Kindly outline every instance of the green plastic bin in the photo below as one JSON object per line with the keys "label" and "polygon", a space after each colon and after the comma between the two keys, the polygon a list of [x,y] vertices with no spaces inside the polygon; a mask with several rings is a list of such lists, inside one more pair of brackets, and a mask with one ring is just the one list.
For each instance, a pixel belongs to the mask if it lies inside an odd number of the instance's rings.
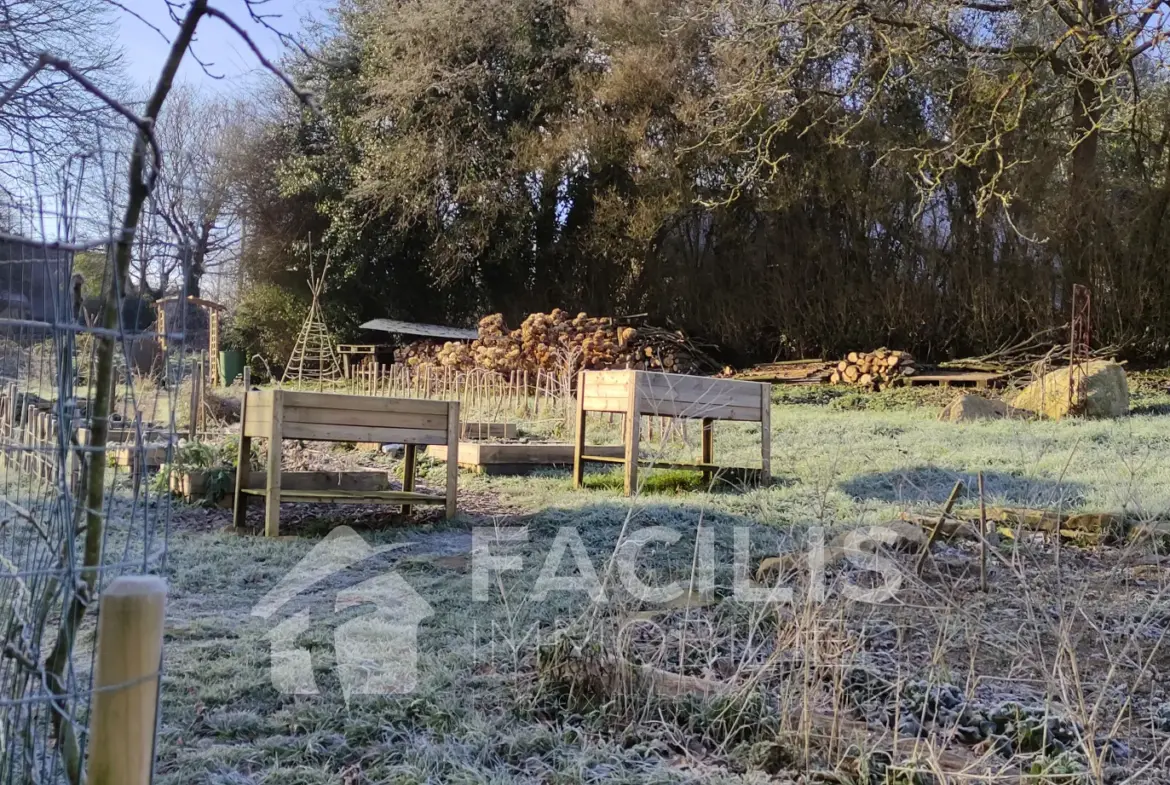
{"label": "green plastic bin", "polygon": [[244,357],[243,352],[236,350],[219,351],[219,374],[224,386],[230,385],[243,373],[244,363]]}

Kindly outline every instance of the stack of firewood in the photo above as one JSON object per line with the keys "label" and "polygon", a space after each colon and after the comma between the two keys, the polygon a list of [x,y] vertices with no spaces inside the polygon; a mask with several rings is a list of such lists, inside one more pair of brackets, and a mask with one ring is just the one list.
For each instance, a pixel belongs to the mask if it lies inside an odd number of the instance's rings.
{"label": "stack of firewood", "polygon": [[683,373],[697,373],[717,367],[681,333],[653,327],[620,325],[611,317],[591,317],[584,313],[573,316],[559,309],[546,313],[533,313],[515,330],[508,330],[501,314],[489,315],[479,322],[479,338],[472,342],[448,342],[437,348],[413,344],[395,353],[410,365],[427,363],[462,371],[478,369],[507,373],[514,371],[556,371],[583,369],[597,370],[634,368]]}
{"label": "stack of firewood", "polygon": [[845,359],[839,362],[831,374],[829,379],[832,384],[850,384],[872,390],[884,390],[891,386],[900,378],[914,375],[917,371],[913,357],[907,352],[881,348],[871,352],[850,352]]}
{"label": "stack of firewood", "polygon": [[422,364],[432,364],[436,362],[436,357],[444,345],[443,341],[431,339],[422,339],[394,348],[394,362],[414,366]]}

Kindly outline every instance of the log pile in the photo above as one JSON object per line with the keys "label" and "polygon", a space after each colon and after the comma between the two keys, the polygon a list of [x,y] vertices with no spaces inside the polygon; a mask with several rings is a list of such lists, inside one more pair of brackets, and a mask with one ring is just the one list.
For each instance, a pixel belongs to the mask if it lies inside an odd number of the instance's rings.
{"label": "log pile", "polygon": [[908,352],[896,351],[881,348],[871,352],[851,352],[837,364],[829,379],[832,384],[851,384],[871,390],[883,390],[893,385],[898,379],[914,375],[917,371],[913,358]]}
{"label": "log pile", "polygon": [[436,364],[439,351],[443,348],[444,342],[440,340],[430,339],[420,339],[396,348],[393,354],[395,363],[413,366],[424,364]]}
{"label": "log pile", "polygon": [[491,314],[479,322],[479,338],[471,342],[447,342],[440,346],[433,342],[416,342],[395,351],[395,360],[410,365],[432,364],[460,371],[479,369],[504,373],[515,371],[540,371],[629,369],[654,370],[678,373],[699,373],[717,367],[680,332],[653,327],[621,325],[611,317],[591,317],[584,313],[573,316],[559,309],[546,313],[533,313],[515,330],[508,330],[501,314]]}

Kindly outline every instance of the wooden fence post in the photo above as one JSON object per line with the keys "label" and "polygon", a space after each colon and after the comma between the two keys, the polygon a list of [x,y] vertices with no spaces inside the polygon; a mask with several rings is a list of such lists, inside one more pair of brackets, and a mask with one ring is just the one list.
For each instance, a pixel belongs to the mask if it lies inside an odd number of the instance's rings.
{"label": "wooden fence post", "polygon": [[88,771],[86,781],[91,785],[147,785],[151,781],[167,584],[157,576],[128,576],[115,579],[101,595],[98,623],[96,662],[93,683],[95,689],[91,708]]}

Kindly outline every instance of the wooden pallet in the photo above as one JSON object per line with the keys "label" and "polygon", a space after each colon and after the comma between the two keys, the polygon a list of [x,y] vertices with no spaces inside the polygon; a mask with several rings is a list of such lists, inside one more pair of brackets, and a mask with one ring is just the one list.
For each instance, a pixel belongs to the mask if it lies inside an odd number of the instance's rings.
{"label": "wooden pallet", "polygon": [[988,372],[938,369],[925,373],[908,376],[899,377],[900,382],[910,386],[925,385],[971,387],[978,389],[983,389],[1000,385],[1006,381],[1008,374]]}

